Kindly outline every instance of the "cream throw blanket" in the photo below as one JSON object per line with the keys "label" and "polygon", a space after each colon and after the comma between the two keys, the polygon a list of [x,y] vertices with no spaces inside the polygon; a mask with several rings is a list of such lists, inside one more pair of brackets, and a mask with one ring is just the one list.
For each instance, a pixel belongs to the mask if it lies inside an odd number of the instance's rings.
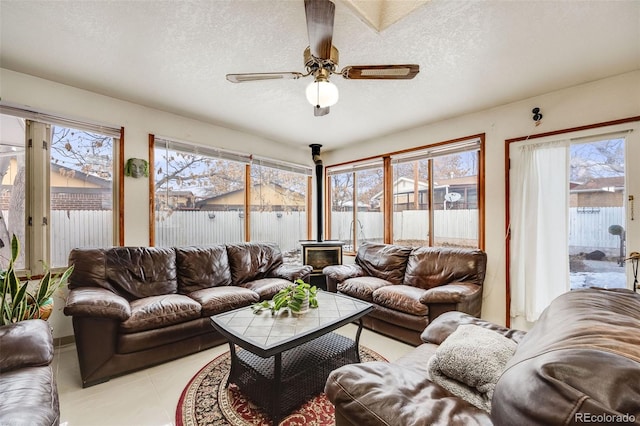
{"label": "cream throw blanket", "polygon": [[432,381],[444,387],[452,393],[479,408],[490,412],[494,388],[508,361],[514,355],[517,345],[514,341],[494,331],[475,325],[460,325],[439,347],[429,361],[428,370]]}

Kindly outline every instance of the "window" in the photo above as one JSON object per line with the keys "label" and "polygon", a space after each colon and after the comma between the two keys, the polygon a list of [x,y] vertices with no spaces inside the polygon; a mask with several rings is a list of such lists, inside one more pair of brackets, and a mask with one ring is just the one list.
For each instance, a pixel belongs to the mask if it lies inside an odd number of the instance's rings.
{"label": "window", "polygon": [[471,139],[442,144],[391,156],[393,175],[393,243],[413,246],[419,245],[475,248],[479,247],[480,212],[478,202],[481,138]]}
{"label": "window", "polygon": [[0,264],[4,267],[8,263],[11,234],[17,236],[21,246],[21,253],[17,267],[33,274],[40,274],[46,265],[53,267],[66,267],[70,250],[77,247],[106,247],[116,244],[117,229],[114,212],[116,206],[114,154],[121,137],[121,130],[72,121],[61,118],[6,107],[2,107],[2,141],[0,145],[0,173],[2,177],[0,236],[2,242]]}
{"label": "window", "polygon": [[[330,198],[330,238],[345,241],[345,251],[355,252],[360,244],[366,241],[392,243],[410,246],[442,246],[476,248],[483,246],[482,229],[482,210],[480,193],[483,161],[482,146],[485,136],[482,135],[384,155],[380,159],[327,167]],[[384,188],[385,176],[389,177],[389,188]]]}
{"label": "window", "polygon": [[155,246],[178,246],[212,244],[230,242],[240,242],[245,240],[245,173],[250,160],[248,155],[237,154],[156,138],[154,146],[154,163],[153,170],[155,186],[154,198],[155,202],[154,221]]}
{"label": "window", "polygon": [[154,213],[153,244],[157,246],[180,246],[252,241],[274,242],[280,247],[288,263],[299,262],[299,241],[307,238],[308,211],[307,207],[308,177],[311,173],[311,168],[260,158],[254,159],[249,155],[152,137],[154,162],[152,171],[154,178]]}
{"label": "window", "polygon": [[355,252],[360,244],[367,242],[384,242],[384,216],[382,208],[381,197],[384,179],[383,169],[381,160],[358,164],[354,164],[343,167],[333,167],[327,168],[327,174],[329,178],[329,189],[331,210],[329,219],[330,225],[330,238],[344,242],[343,249],[348,252]]}

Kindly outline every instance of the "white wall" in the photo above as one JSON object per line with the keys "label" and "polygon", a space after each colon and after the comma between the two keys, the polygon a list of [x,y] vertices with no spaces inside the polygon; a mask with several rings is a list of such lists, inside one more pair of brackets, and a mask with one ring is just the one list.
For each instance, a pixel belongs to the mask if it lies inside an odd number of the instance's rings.
{"label": "white wall", "polygon": [[[640,70],[602,80],[538,96],[499,107],[425,125],[391,135],[373,139],[338,150],[322,152],[324,164],[328,165],[481,133],[486,133],[486,249],[489,261],[484,291],[483,318],[499,323],[505,324],[505,211],[504,148],[506,139],[640,115]],[[125,157],[147,158],[148,133],[271,157],[281,156],[291,162],[312,165],[307,146],[296,148],[245,133],[197,121],[23,74],[0,68],[0,97],[4,103],[86,120],[103,123],[116,127],[125,126]],[[141,179],[125,179],[125,245],[146,245],[148,241],[148,181]],[[63,301],[59,300],[51,321],[55,337],[72,335],[71,321],[60,312]],[[544,117],[539,128],[533,125],[531,108],[539,106]]]}
{"label": "white wall", "polygon": [[[484,288],[482,317],[504,325],[506,319],[505,230],[505,183],[504,156],[505,140],[513,138],[636,116],[640,116],[640,71],[625,74],[546,94],[491,109],[421,126],[394,134],[369,140],[341,149],[323,153],[324,164],[328,165],[482,133],[486,133],[486,175],[485,188],[486,210],[486,250],[488,257],[488,267]],[[530,110],[539,106],[544,117],[540,125],[535,127]]]}
{"label": "white wall", "polygon": [[[124,158],[148,158],[148,133],[160,136],[273,158],[281,158],[291,162],[313,166],[308,147],[294,147],[242,132],[194,120],[46,80],[0,68],[0,98],[4,104],[86,121],[103,124],[118,128],[125,127]],[[148,179],[124,178],[124,236],[126,245],[149,245],[148,200]],[[54,329],[54,338],[73,335],[70,318],[65,317],[60,310],[65,302],[61,299],[56,301],[56,307],[50,321]]]}

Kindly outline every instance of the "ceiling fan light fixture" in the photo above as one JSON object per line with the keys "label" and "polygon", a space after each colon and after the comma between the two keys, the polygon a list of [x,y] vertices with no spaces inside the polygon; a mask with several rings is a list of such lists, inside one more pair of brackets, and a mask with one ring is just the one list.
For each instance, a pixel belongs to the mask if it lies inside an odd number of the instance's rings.
{"label": "ceiling fan light fixture", "polygon": [[309,84],[306,89],[306,96],[309,103],[315,107],[323,108],[330,107],[336,104],[339,98],[339,95],[337,86],[329,81],[324,79],[317,79],[317,80]]}

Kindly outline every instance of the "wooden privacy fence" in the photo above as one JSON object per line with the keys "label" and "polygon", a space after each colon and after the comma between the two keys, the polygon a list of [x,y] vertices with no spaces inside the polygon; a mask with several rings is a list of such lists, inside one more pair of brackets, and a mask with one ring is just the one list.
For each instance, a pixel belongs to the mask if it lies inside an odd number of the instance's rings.
{"label": "wooden privacy fence", "polygon": [[67,266],[68,262],[68,255],[73,248],[83,248],[108,247],[113,246],[113,212],[109,210],[52,210],[50,217],[50,243],[51,267]]}

